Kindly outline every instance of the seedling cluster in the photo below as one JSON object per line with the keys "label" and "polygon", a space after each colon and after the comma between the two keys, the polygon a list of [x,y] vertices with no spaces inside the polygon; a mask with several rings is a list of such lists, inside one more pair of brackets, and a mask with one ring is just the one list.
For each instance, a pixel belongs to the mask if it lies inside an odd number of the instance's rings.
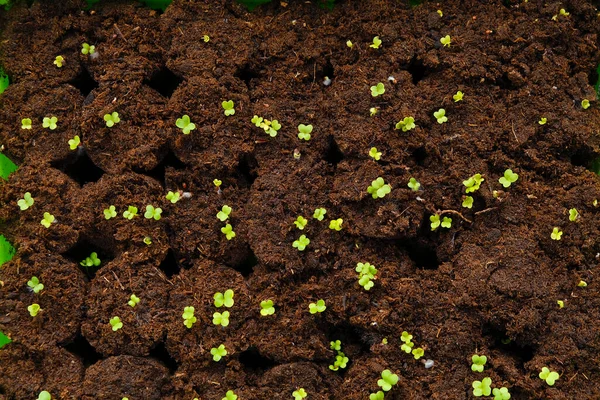
{"label": "seedling cluster", "polygon": [[265,119],[256,115],[250,120],[255,126],[263,129],[268,135],[272,137],[276,137],[278,132],[282,127],[280,123],[276,120],[271,120]]}
{"label": "seedling cluster", "polygon": [[337,352],[335,361],[333,365],[329,365],[329,369],[333,371],[338,371],[341,367],[341,369],[345,369],[349,360],[341,350],[341,340],[330,341],[330,348]]}
{"label": "seedling cluster", "polygon": [[376,279],[376,275],[378,271],[375,266],[368,263],[362,263],[358,262],[355,269],[358,274],[358,281],[359,285],[363,287],[365,291],[369,291],[374,285],[374,280]]}

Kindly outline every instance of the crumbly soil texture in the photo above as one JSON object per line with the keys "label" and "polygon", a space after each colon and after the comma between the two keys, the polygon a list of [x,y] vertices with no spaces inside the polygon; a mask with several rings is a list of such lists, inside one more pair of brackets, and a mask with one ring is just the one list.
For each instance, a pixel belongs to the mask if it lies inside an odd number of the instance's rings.
{"label": "crumbly soil texture", "polygon": [[[292,392],[303,387],[310,399],[368,399],[386,368],[400,377],[385,399],[472,399],[472,383],[490,376],[493,388],[507,387],[513,399],[600,399],[600,258],[599,177],[587,169],[599,155],[600,114],[593,85],[597,82],[599,19],[595,1],[478,1],[426,2],[414,7],[401,0],[339,0],[331,11],[307,1],[276,1],[251,11],[230,0],[174,1],[163,13],[129,1],[101,1],[90,11],[82,1],[20,2],[1,16],[0,60],[12,83],[0,97],[0,144],[19,169],[0,185],[0,219],[3,233],[18,251],[0,270],[0,330],[13,340],[0,350],[0,399],[34,399],[45,389],[56,399],[221,400],[230,389],[241,399],[293,399]],[[213,294],[234,289],[228,327],[213,325]],[[369,291],[359,286],[356,264],[369,262],[379,270]],[[484,179],[469,208],[463,207],[466,179],[479,172]],[[412,342],[426,353],[420,361],[400,349],[403,330],[413,335]],[[274,138],[249,121],[255,114],[282,125]],[[385,197],[374,199],[366,189],[379,176],[392,188]],[[331,370],[337,354],[329,344],[338,339],[349,360],[345,369]],[[552,387],[537,376],[544,366],[561,375]],[[430,229],[431,215],[452,218],[451,228]],[[181,315],[186,306],[194,306],[197,322],[188,330]],[[472,354],[487,355],[484,373],[471,371]],[[196,127],[186,136],[175,122],[187,114]],[[147,204],[163,209],[160,221],[143,217]],[[394,128],[398,121],[412,115],[416,126],[407,132]],[[509,188],[498,183],[507,168],[519,175]],[[313,125],[310,141],[298,139],[298,124]],[[22,212],[16,203],[29,191],[36,203]],[[88,269],[79,263],[94,251],[102,263]],[[218,362],[212,361],[211,349],[224,344],[228,353]],[[261,317],[261,300],[274,302],[275,314]],[[118,111],[121,121],[109,129],[102,116]],[[308,304],[325,299],[326,311],[311,315]],[[45,289],[33,294],[26,282],[37,276]],[[304,252],[292,247],[301,234],[311,239]],[[224,204],[233,208],[226,223],[215,216]],[[233,99],[236,114],[226,117],[221,102]],[[130,221],[121,215],[130,205],[139,208],[139,215]],[[42,118],[57,116],[57,129],[43,129]],[[187,193],[175,204],[164,198],[168,191]],[[228,241],[220,229],[228,222],[237,236]],[[94,57],[80,53],[83,42],[96,46]],[[48,229],[39,223],[46,211],[56,218]],[[373,98],[370,87],[383,82],[386,92]],[[440,124],[432,114],[443,107],[448,121]],[[123,327],[114,332],[108,320],[118,315]],[[113,204],[118,216],[107,220],[102,212]],[[82,146],[71,151],[67,141],[78,135]],[[329,229],[330,220],[343,219],[341,231]],[[300,215],[309,221],[301,231],[293,223]],[[328,211],[322,221],[312,218],[315,208]],[[32,318],[27,306],[37,303],[42,310]],[[382,153],[379,161],[368,156],[372,146]],[[410,177],[421,183],[417,192],[407,186]],[[134,308],[127,305],[132,293],[141,299]],[[22,118],[32,119],[32,129],[21,129]],[[554,227],[563,232],[559,241],[550,238]],[[65,58],[61,69],[53,63],[58,54]],[[379,48],[370,47],[376,35],[383,41]],[[572,207],[579,213],[575,221],[568,219]],[[453,101],[458,90],[464,93],[463,101]],[[449,47],[439,41],[449,34]]]}

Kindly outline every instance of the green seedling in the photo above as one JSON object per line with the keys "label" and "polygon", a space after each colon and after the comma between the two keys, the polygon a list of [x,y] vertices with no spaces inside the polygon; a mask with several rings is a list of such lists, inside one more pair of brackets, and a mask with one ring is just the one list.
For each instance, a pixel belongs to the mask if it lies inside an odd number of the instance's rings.
{"label": "green seedling", "polygon": [[105,219],[108,220],[117,216],[116,208],[114,205],[110,205],[109,208],[103,210],[104,216]]}
{"label": "green seedling", "polygon": [[445,109],[441,108],[439,110],[433,113],[433,114],[436,119],[438,123],[438,124],[442,124],[448,121],[448,119],[445,115]]}
{"label": "green seedling", "polygon": [[341,351],[341,342],[340,340],[330,341],[330,349],[337,351]]}
{"label": "green seedling", "polygon": [[206,44],[207,43],[210,41],[210,36],[208,35],[203,35],[203,40]]}
{"label": "green seedling", "polygon": [[502,388],[494,388],[492,391],[492,395],[494,396],[494,400],[509,400],[511,397],[510,392],[509,394],[508,388],[504,387],[500,387]]}
{"label": "green seedling", "polygon": [[309,306],[309,312],[312,314],[321,313],[325,311],[326,309],[326,305],[324,300],[323,299],[319,299],[316,303],[310,303]]}
{"label": "green seedling", "polygon": [[43,128],[47,128],[51,130],[55,130],[57,127],[58,118],[54,116],[50,117],[45,117],[43,118],[43,122],[42,124]]}
{"label": "green seedling", "polygon": [[300,251],[304,251],[306,247],[310,244],[310,239],[308,239],[305,235],[301,235],[298,239],[293,242],[293,247],[298,249]]}
{"label": "green seedling", "polygon": [[39,305],[40,304],[34,303],[27,307],[28,312],[29,312],[31,317],[33,317],[37,316],[37,315],[41,309]]}
{"label": "green seedling", "polygon": [[409,180],[408,184],[407,186],[412,190],[416,192],[419,191],[421,184],[413,177],[412,176]]}
{"label": "green seedling", "polygon": [[229,325],[229,318],[230,314],[229,311],[224,311],[223,313],[215,312],[213,315],[213,324],[218,326],[219,325],[223,327],[225,327]]}
{"label": "green seedling", "polygon": [[292,393],[294,400],[301,400],[307,397],[308,396],[307,393],[304,388],[300,388],[296,390]]}
{"label": "green seedling", "polygon": [[225,233],[226,238],[228,241],[232,239],[236,236],[236,234],[233,230],[231,225],[230,224],[226,224],[226,226],[221,228],[221,231],[224,235]]}
{"label": "green seedling", "polygon": [[454,102],[458,102],[463,100],[464,95],[462,91],[457,91],[457,92],[453,97]]}
{"label": "green seedling", "polygon": [[545,125],[547,122],[547,118],[543,117],[542,116],[538,122],[539,125]]}
{"label": "green seedling", "polygon": [[112,114],[105,114],[103,118],[105,122],[107,127],[112,127],[116,124],[120,122],[119,114],[116,112],[112,112]]}
{"label": "green seedling", "polygon": [[138,298],[135,294],[131,294],[130,299],[127,304],[131,307],[134,308],[140,301],[139,296]]}
{"label": "green seedling", "polygon": [[560,309],[564,308],[564,304],[565,305],[563,300],[557,300],[557,305],[559,306],[559,310]]}
{"label": "green seedling", "polygon": [[275,312],[274,304],[272,300],[264,300],[266,301],[261,301],[260,305],[261,307],[260,314],[263,316],[273,315]]}
{"label": "green seedling", "polygon": [[381,372],[381,379],[379,379],[377,383],[379,387],[381,387],[384,392],[390,391],[394,385],[396,385],[399,379],[399,377],[395,374],[394,374],[389,370],[387,369]]}
{"label": "green seedling", "polygon": [[341,218],[339,218],[335,220],[331,220],[329,225],[329,229],[337,231],[340,231],[342,228],[343,219]]}
{"label": "green seedling", "polygon": [[371,91],[371,95],[374,97],[376,97],[384,94],[385,90],[384,84],[380,82],[373,86],[370,87]]}
{"label": "green seedling", "polygon": [[70,150],[75,150],[80,146],[81,142],[79,136],[75,135],[72,139],[68,140],[68,143]]}
{"label": "green seedling", "polygon": [[226,221],[229,217],[230,213],[231,213],[232,209],[231,207],[227,205],[223,205],[221,211],[218,212],[216,216],[221,222],[222,222]]}
{"label": "green seedling", "polygon": [[118,316],[113,316],[109,321],[113,331],[116,331],[122,328],[123,326],[123,324]]}
{"label": "green seedling", "polygon": [[183,321],[184,319],[184,324],[188,329],[192,329],[193,324],[197,322],[197,318],[194,316],[195,310],[196,309],[192,306],[186,306],[182,315]]}
{"label": "green seedling", "polygon": [[19,207],[21,211],[27,210],[29,208],[34,204],[34,200],[32,197],[30,192],[26,192],[23,198],[18,200],[17,204]]}
{"label": "green seedling", "polygon": [[347,40],[346,42],[346,46],[350,48],[351,49],[352,49],[354,45],[352,41],[351,40]]}
{"label": "green seedling", "polygon": [[298,127],[298,137],[299,139],[308,141],[311,137],[311,132],[313,131],[313,127],[314,126],[310,125],[299,124]]}
{"label": "green seedling", "polygon": [[414,129],[416,127],[414,118],[410,116],[409,117],[405,117],[395,125],[395,129],[399,130],[400,129],[404,132]]}
{"label": "green seedling", "polygon": [[589,108],[590,106],[590,101],[588,99],[584,99],[581,101],[581,105],[584,110]]}
{"label": "green seedling", "polygon": [[152,244],[152,240],[151,237],[147,236],[145,236],[143,240],[144,244],[147,244],[145,245],[149,246]]}
{"label": "green seedling", "polygon": [[411,353],[413,346],[414,348],[414,343],[411,341],[413,337],[414,336],[405,331],[403,331],[400,338],[403,343],[401,346],[401,350],[409,354]]}
{"label": "green seedling", "polygon": [[585,281],[581,280],[577,283],[577,286],[583,288],[587,287],[588,284]]}
{"label": "green seedling", "polygon": [[501,183],[505,189],[511,186],[511,184],[517,181],[519,176],[510,169],[506,169],[508,170],[505,170],[504,175],[503,177],[499,178],[499,183]]}
{"label": "green seedling", "polygon": [[296,220],[295,219],[294,224],[299,230],[303,230],[307,224],[308,222],[308,220],[302,216],[298,216]]}
{"label": "green seedling", "polygon": [[55,222],[56,221],[55,217],[51,214],[47,212],[44,212],[43,217],[43,218],[41,221],[41,226],[42,224],[45,228],[49,228],[51,224]]}
{"label": "green seedling", "polygon": [[490,387],[492,382],[491,378],[487,377],[482,379],[482,381],[475,381],[472,383],[473,391],[473,396],[478,397],[485,396],[489,396],[491,393],[491,387]]}
{"label": "green seedling", "polygon": [[545,381],[549,386],[553,386],[555,383],[555,381],[559,379],[559,375],[557,372],[549,370],[549,368],[545,367],[544,366],[539,374],[539,378]]}
{"label": "green seedling", "polygon": [[369,396],[369,400],[384,400],[384,393],[383,391],[379,391],[375,393],[371,393]]}
{"label": "green seedling", "polygon": [[452,223],[452,219],[449,217],[443,217],[442,221],[441,222],[441,227],[449,229],[450,228]]}
{"label": "green seedling", "polygon": [[377,114],[378,110],[376,107],[372,107],[369,109],[369,113],[371,117],[373,117]]}
{"label": "green seedling", "polygon": [[440,43],[445,47],[450,47],[451,42],[451,38],[450,35],[446,35],[440,39]]}
{"label": "green seedling", "polygon": [[52,398],[49,392],[44,390],[45,391],[40,392],[37,400],[52,400]]}
{"label": "green seedling", "polygon": [[238,398],[238,397],[232,390],[228,390],[226,393],[225,397],[222,398],[222,400],[237,400]]}
{"label": "green seedling", "polygon": [[152,219],[157,220],[157,221],[161,219],[162,209],[157,207],[157,208],[151,205],[147,205],[146,207],[146,211],[143,216],[147,219]]}
{"label": "green seedling", "polygon": [[9,345],[12,341],[8,336],[1,332],[0,333],[0,349],[7,345],[8,343]]}
{"label": "green seedling", "polygon": [[329,365],[329,369],[334,371],[338,371],[340,368],[345,369],[349,360],[348,356],[347,358],[344,353],[340,351],[336,356],[336,358],[333,365]]}
{"label": "green seedling", "polygon": [[227,116],[231,116],[235,114],[234,104],[233,100],[228,100],[230,101],[223,101],[222,103],[222,107],[224,111],[224,115]]}
{"label": "green seedling", "polygon": [[94,45],[90,45],[87,43],[83,43],[82,46],[81,53],[85,55],[91,55],[95,53],[95,47]]}
{"label": "green seedling", "polygon": [[222,186],[222,181],[218,179],[214,179],[213,181],[213,185],[214,183],[215,187],[220,188],[221,184]]}
{"label": "green seedling", "polygon": [[372,147],[369,151],[369,156],[375,160],[378,161],[382,158],[381,157],[382,153],[378,151],[376,147]]}
{"label": "green seedling", "polygon": [[412,349],[412,354],[415,360],[417,360],[424,356],[424,349],[423,349],[420,347],[413,350]]}
{"label": "green seedling", "polygon": [[97,257],[97,253],[93,251],[90,255],[80,262],[80,265],[86,267],[95,267],[100,266],[101,262],[101,260]]}
{"label": "green seedling", "polygon": [[373,280],[376,279],[376,275],[378,271],[375,266],[368,263],[357,263],[355,271],[359,273],[358,280],[359,278],[358,284],[368,291],[374,286]]}
{"label": "green seedling", "polygon": [[317,221],[321,221],[323,220],[326,213],[327,213],[326,209],[322,208],[316,208],[313,214],[313,218],[319,220]]}
{"label": "green seedling", "polygon": [[25,118],[24,120],[23,118],[21,122],[22,124],[21,128],[24,129],[32,129],[32,120],[28,118]]}
{"label": "green seedling", "polygon": [[7,262],[13,259],[14,256],[16,252],[16,250],[11,244],[4,236],[5,235],[0,235],[0,267]]}
{"label": "green seedling", "polygon": [[483,372],[484,368],[485,365],[487,361],[487,357],[484,355],[480,356],[476,354],[475,353],[472,357],[472,363],[471,367],[472,371],[477,372]]}
{"label": "green seedling", "polygon": [[268,120],[258,116],[255,114],[251,121],[257,127],[261,128],[268,134],[272,137],[275,137],[281,128],[281,124],[276,120]]}
{"label": "green seedling", "polygon": [[63,64],[65,60],[63,56],[58,55],[57,57],[56,55],[54,62],[52,63],[58,67],[58,68],[62,68]]}
{"label": "green seedling", "polygon": [[569,210],[569,220],[572,222],[578,221],[577,220],[579,216],[579,214],[577,210],[578,209],[572,208],[570,209]]}
{"label": "green seedling", "polygon": [[385,184],[384,179],[379,176],[376,180],[372,181],[371,185],[367,188],[367,192],[375,199],[384,197],[391,192],[391,187],[389,184]]}
{"label": "green seedling", "polygon": [[180,200],[181,196],[179,192],[180,191],[175,192],[169,191],[165,197],[168,200],[173,204],[177,203]]}
{"label": "green seedling", "polygon": [[563,233],[558,227],[554,227],[552,232],[551,235],[551,239],[556,240],[561,240],[561,237]]}
{"label": "green seedling", "polygon": [[438,214],[434,214],[429,217],[431,224],[430,222],[431,231],[435,231],[440,225],[441,224],[440,217]]}
{"label": "green seedling", "polygon": [[190,117],[187,115],[183,115],[182,117],[177,119],[176,122],[176,126],[182,130],[183,134],[190,134],[190,132],[196,128],[195,124],[190,122]]}
{"label": "green seedling", "polygon": [[36,276],[32,276],[30,280],[27,283],[27,285],[30,289],[32,291],[36,294],[37,294],[44,289],[44,286],[39,280]]}
{"label": "green seedling", "polygon": [[210,352],[213,357],[213,361],[217,362],[221,360],[222,358],[228,354],[224,344],[220,344],[218,348],[211,348]]}
{"label": "green seedling", "polygon": [[138,212],[138,208],[133,206],[128,206],[128,209],[123,213],[123,217],[129,220],[131,220],[135,217],[136,217]]}
{"label": "green seedling", "polygon": [[213,297],[215,307],[219,308],[224,306],[228,308],[230,308],[234,305],[234,301],[233,299],[234,295],[234,291],[231,289],[227,289],[224,293],[218,292],[215,293]]}
{"label": "green seedling", "polygon": [[463,184],[466,188],[465,192],[467,193],[471,193],[476,191],[480,189],[480,187],[481,183],[486,179],[481,176],[482,175],[478,173],[468,178],[467,180],[463,181]]}
{"label": "green seedling", "polygon": [[372,44],[369,45],[370,48],[378,49],[382,43],[382,42],[379,37],[380,36],[375,36],[372,41]]}

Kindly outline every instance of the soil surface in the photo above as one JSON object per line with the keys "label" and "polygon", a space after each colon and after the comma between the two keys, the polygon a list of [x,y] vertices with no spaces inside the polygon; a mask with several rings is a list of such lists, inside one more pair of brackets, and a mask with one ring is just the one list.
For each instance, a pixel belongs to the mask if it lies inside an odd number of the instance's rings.
{"label": "soil surface", "polygon": [[[229,389],[244,399],[292,399],[292,391],[304,387],[309,399],[368,399],[385,368],[399,375],[398,383],[384,399],[472,399],[472,382],[490,376],[493,388],[508,387],[513,399],[600,399],[600,250],[599,177],[586,169],[599,155],[600,115],[593,86],[597,81],[599,16],[593,1],[479,1],[427,2],[415,7],[397,0],[339,1],[331,12],[306,1],[276,1],[250,12],[232,0],[176,1],[161,14],[135,2],[103,1],[87,12],[83,1],[20,2],[0,17],[0,61],[13,83],[0,97],[0,145],[19,168],[0,188],[1,231],[17,249],[17,255],[0,270],[0,329],[14,341],[0,350],[0,399],[34,399],[45,389],[56,399],[221,400]],[[235,294],[228,327],[213,326],[213,294],[231,289]],[[462,206],[466,179],[478,172],[485,178],[470,210]],[[359,286],[355,266],[369,261],[379,271],[369,292]],[[255,115],[280,121],[282,128],[274,139],[249,121]],[[401,333],[407,330],[426,355],[419,361],[401,350]],[[233,208],[228,221],[237,235],[227,241],[216,216],[224,203]],[[329,369],[336,356],[329,344],[340,339],[349,364],[336,372]],[[366,188],[379,176],[392,186],[390,194],[374,200]],[[431,230],[429,217],[436,213],[452,218],[452,227]],[[553,388],[537,377],[543,366],[561,374]],[[185,136],[174,122],[186,113],[197,128]],[[197,322],[189,330],[181,317],[185,306],[194,306]],[[520,176],[508,189],[497,181],[509,167]],[[471,371],[472,354],[487,355],[484,373]],[[394,129],[396,122],[413,115],[417,127],[407,132]],[[160,221],[142,217],[148,203],[163,209]],[[314,126],[310,141],[299,141],[297,127],[300,123]],[[102,261],[100,267],[86,268],[79,263],[94,251]],[[260,316],[260,301],[273,299],[276,314]],[[309,314],[309,303],[324,299],[328,308],[321,314]],[[229,354],[215,363],[209,350],[223,343]],[[174,205],[164,198],[169,190],[190,193]],[[41,120],[48,116],[58,116],[57,130],[42,129]],[[102,116],[117,111],[122,121],[108,129]],[[35,205],[22,212],[16,204],[28,191]],[[46,288],[36,295],[26,285],[36,275]],[[311,240],[304,252],[291,246],[303,233]],[[95,59],[80,53],[84,41],[97,47]],[[224,116],[221,101],[234,100],[235,115]],[[48,230],[39,223],[45,211],[57,218]],[[132,204],[141,212],[131,221],[121,215]],[[373,98],[369,87],[384,82],[385,94]],[[66,142],[78,134],[83,146],[72,152]],[[432,113],[444,107],[448,121],[439,125]],[[292,223],[300,214],[309,220],[302,232]],[[343,218],[342,231],[329,230],[329,220]],[[103,210],[115,204],[118,216],[106,221]],[[124,327],[114,332],[108,320],[119,315]],[[318,206],[328,210],[322,222],[311,217]],[[43,310],[32,318],[26,308],[36,302]],[[412,176],[422,185],[417,193],[406,186]],[[383,154],[378,162],[368,156],[372,146]],[[550,238],[554,226],[564,232],[560,241]],[[32,130],[21,129],[21,119],[32,118]],[[141,299],[134,309],[127,304],[132,293]],[[62,69],[52,63],[58,54],[66,59]],[[383,41],[378,49],[369,46],[376,35]],[[569,221],[570,208],[578,209],[578,220]],[[449,48],[439,42],[447,34],[452,38]],[[458,90],[465,94],[461,102],[452,100]],[[212,180],[223,180],[219,191]]]}

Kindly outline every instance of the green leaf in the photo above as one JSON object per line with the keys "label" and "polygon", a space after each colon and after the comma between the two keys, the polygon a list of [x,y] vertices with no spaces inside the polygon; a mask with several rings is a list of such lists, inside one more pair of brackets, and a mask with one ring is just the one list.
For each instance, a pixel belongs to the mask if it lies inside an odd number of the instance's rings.
{"label": "green leaf", "polygon": [[7,337],[4,333],[0,332],[0,348],[4,347],[7,344],[11,343],[12,341],[11,339]]}
{"label": "green leaf", "polygon": [[165,11],[167,7],[171,4],[172,0],[140,0],[140,2],[144,3],[146,6],[154,10],[160,10],[163,12]]}
{"label": "green leaf", "polygon": [[4,154],[0,153],[0,178],[1,178],[7,181],[10,174],[17,170],[17,165],[15,164],[7,157]]}
{"label": "green leaf", "polygon": [[2,94],[8,87],[10,82],[8,76],[0,66],[0,94]]}
{"label": "green leaf", "polygon": [[600,101],[600,64],[599,64],[596,70],[598,77],[598,78],[595,85],[594,86],[597,96],[597,100],[598,98]]}
{"label": "green leaf", "polygon": [[9,261],[14,257],[16,251],[14,247],[8,241],[3,235],[0,235],[0,266]]}
{"label": "green leaf", "polygon": [[265,4],[271,2],[271,0],[236,0],[240,3],[247,7],[249,11],[253,11],[254,9],[260,5]]}

